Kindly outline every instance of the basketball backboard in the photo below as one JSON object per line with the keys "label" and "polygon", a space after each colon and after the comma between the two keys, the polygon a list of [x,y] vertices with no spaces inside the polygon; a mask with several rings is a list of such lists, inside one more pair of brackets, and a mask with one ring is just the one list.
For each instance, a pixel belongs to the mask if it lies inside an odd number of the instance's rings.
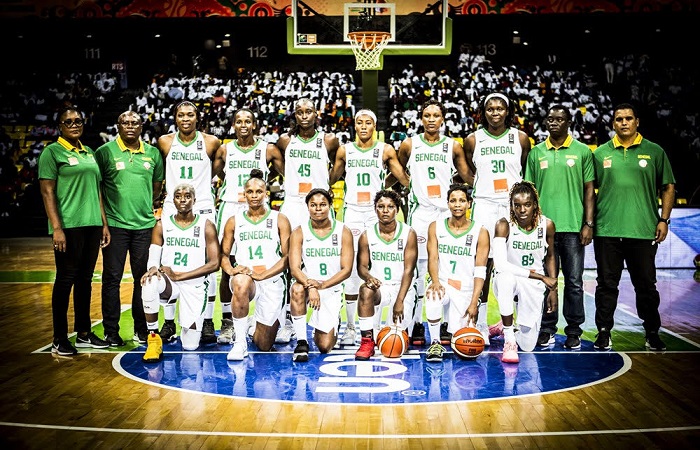
{"label": "basketball backboard", "polygon": [[292,17],[287,19],[287,35],[288,53],[293,54],[307,54],[330,55],[352,54],[348,33],[355,31],[376,31],[387,32],[391,34],[387,47],[383,51],[383,55],[433,55],[450,54],[452,34],[451,21],[446,15],[449,9],[448,0],[370,0],[347,2],[340,0],[292,0]]}

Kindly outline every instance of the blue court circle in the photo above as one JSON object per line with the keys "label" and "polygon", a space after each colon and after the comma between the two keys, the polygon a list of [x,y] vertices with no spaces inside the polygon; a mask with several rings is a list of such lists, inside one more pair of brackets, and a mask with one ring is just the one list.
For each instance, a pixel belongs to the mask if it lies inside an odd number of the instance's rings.
{"label": "blue court circle", "polygon": [[308,363],[292,363],[292,345],[278,347],[275,352],[256,352],[254,345],[249,344],[249,356],[243,361],[227,361],[226,356],[230,346],[211,346],[195,352],[184,352],[178,343],[165,345],[162,362],[145,364],[142,360],[144,347],[122,354],[112,363],[119,372],[132,379],[165,387],[209,394],[270,401],[353,404],[367,405],[433,403],[480,400],[548,393],[594,384],[619,375],[628,370],[631,363],[627,356],[619,353],[594,351],[590,341],[582,341],[581,351],[565,351],[562,340],[549,349],[520,354],[519,364],[507,364],[500,361],[502,342],[494,341],[487,351],[474,360],[464,360],[447,351],[442,363],[426,363],[424,352],[412,352],[399,359],[385,359],[380,354],[369,361],[354,361],[354,349],[335,351],[325,355],[312,351]]}

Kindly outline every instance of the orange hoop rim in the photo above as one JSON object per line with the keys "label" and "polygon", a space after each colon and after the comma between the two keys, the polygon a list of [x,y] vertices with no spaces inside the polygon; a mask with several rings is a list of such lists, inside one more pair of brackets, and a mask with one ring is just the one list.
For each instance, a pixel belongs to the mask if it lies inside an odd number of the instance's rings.
{"label": "orange hoop rim", "polygon": [[348,38],[356,43],[361,44],[363,48],[367,50],[371,50],[375,48],[377,44],[381,43],[388,39],[391,35],[391,33],[382,31],[356,31],[348,33]]}

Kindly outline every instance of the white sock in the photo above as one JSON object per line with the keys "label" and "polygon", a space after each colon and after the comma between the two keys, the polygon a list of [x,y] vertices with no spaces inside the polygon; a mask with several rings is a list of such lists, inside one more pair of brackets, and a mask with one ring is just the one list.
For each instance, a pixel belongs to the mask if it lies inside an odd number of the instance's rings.
{"label": "white sock", "polygon": [[215,297],[210,297],[206,305],[204,313],[204,318],[205,320],[213,318],[213,314],[215,305]]}
{"label": "white sock", "polygon": [[357,310],[357,306],[358,300],[346,300],[346,305],[347,327],[355,327],[355,321]]}
{"label": "white sock", "polygon": [[478,305],[478,315],[477,324],[486,326],[487,324],[487,317],[488,303],[482,303]]}
{"label": "white sock", "polygon": [[306,316],[292,316],[292,322],[296,336],[297,336],[297,340],[308,340],[306,330],[307,326],[306,321]]}
{"label": "white sock", "polygon": [[361,332],[373,330],[373,317],[359,317],[359,327]]}
{"label": "white sock", "polygon": [[175,319],[176,307],[176,303],[172,302],[174,303],[168,303],[164,305],[163,304],[164,315],[164,319],[167,320],[173,320]]}
{"label": "white sock", "polygon": [[503,329],[504,340],[507,342],[515,342],[515,334],[513,325],[509,326],[504,326]]}
{"label": "white sock", "polygon": [[440,326],[441,322],[439,321],[434,323],[432,322],[428,322],[430,336],[431,338],[431,342],[439,342],[440,340]]}
{"label": "white sock", "polygon": [[234,344],[239,343],[246,343],[247,330],[248,326],[248,320],[246,316],[242,318],[233,318],[233,325],[235,333],[235,337]]}

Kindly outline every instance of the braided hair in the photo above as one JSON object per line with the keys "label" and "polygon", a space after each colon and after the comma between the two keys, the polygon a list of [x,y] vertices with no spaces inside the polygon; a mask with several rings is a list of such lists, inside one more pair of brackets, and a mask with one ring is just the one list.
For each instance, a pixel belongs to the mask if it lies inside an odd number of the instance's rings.
{"label": "braided hair", "polygon": [[539,202],[539,194],[533,183],[523,180],[523,181],[515,183],[512,187],[510,191],[509,201],[510,205],[510,219],[512,223],[517,224],[517,220],[513,206],[513,200],[515,195],[520,194],[526,194],[530,196],[530,198],[534,204],[533,225],[534,226],[538,223],[542,214]]}

